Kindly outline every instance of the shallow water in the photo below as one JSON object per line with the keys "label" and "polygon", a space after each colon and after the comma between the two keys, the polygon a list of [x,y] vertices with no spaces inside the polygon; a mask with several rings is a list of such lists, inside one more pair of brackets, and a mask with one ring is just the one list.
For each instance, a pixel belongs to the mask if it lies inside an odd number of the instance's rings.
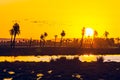
{"label": "shallow water", "polygon": [[62,57],[66,57],[66,59],[73,59],[77,57],[78,57],[80,61],[85,62],[85,61],[88,62],[96,61],[96,58],[100,56],[103,56],[105,62],[112,62],[110,61],[120,62],[120,55],[56,55],[48,56],[50,55],[45,55],[43,56],[0,56],[0,62],[5,62],[5,61],[9,62],[13,62],[17,61],[22,62],[50,62],[51,59],[55,60],[61,58]]}

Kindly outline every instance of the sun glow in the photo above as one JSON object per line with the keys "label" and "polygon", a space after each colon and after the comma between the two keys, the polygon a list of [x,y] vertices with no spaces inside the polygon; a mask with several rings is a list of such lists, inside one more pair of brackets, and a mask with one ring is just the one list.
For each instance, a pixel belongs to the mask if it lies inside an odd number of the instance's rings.
{"label": "sun glow", "polygon": [[93,36],[94,32],[95,31],[91,28],[86,28],[85,31],[85,36]]}
{"label": "sun glow", "polygon": [[[48,34],[47,39],[53,39],[54,37],[54,35],[58,35],[58,38],[62,38],[60,34],[63,29],[66,33],[65,38],[78,38],[82,37],[81,35],[81,31],[82,27],[91,27],[98,31],[98,37],[102,37],[104,33],[105,29],[106,30],[111,34],[109,36],[110,38],[115,37],[120,37],[120,27],[116,27],[119,26],[120,12],[119,7],[120,9],[120,0],[109,0],[109,2],[108,4],[108,0],[87,0],[87,3],[86,0],[0,0],[0,11],[1,9],[0,16],[0,29],[2,29],[0,32],[0,38],[10,38],[9,30],[11,29],[15,21],[19,21],[18,22],[20,26],[21,34],[16,38],[26,38],[28,39],[32,37],[32,39],[39,39],[39,37],[42,33],[47,32]],[[85,37],[91,36],[93,34],[92,30],[87,29],[87,34],[85,34]],[[5,27],[5,28],[3,27],[4,25]]]}

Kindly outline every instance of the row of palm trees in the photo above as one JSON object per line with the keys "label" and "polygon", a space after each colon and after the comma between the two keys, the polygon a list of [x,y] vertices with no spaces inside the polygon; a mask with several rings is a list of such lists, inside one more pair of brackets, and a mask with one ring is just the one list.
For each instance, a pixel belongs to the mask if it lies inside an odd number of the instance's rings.
{"label": "row of palm trees", "polygon": [[[44,46],[46,42],[45,38],[49,35],[45,32],[43,33],[45,34],[41,34],[40,39],[40,46],[43,47],[44,47]],[[60,35],[61,35],[60,46],[62,46],[63,40],[63,38],[66,34],[64,30],[63,30]],[[57,35],[53,36],[55,37],[55,41],[54,46],[56,45]]]}
{"label": "row of palm trees", "polygon": [[[11,45],[10,43],[11,47],[11,48],[15,48],[15,44],[16,40],[15,42],[16,38],[16,35],[19,35],[20,33],[20,27],[18,23],[15,23],[10,31],[11,39]],[[44,32],[44,34],[41,34],[40,37],[40,46],[44,46],[46,41],[45,39],[48,35],[47,32]],[[82,30],[82,34],[81,32],[82,38],[81,39],[80,46],[84,45],[83,44],[84,37],[85,33],[85,29],[87,28],[83,27]],[[66,34],[64,30],[63,30],[60,35],[61,35],[60,46],[62,46],[63,40],[63,38]],[[98,33],[95,29],[94,32],[93,38],[96,38],[98,35]],[[105,31],[104,35],[106,39],[108,38],[109,32]],[[55,37],[55,42],[56,44],[57,35],[53,36]]]}
{"label": "row of palm trees", "polygon": [[[11,41],[11,45],[10,43],[11,48],[15,48],[15,44],[16,40],[15,42],[16,38],[17,37],[15,36],[20,34],[20,27],[18,23],[15,23],[12,28],[11,30],[10,28]],[[39,44],[41,45],[39,46],[44,46],[45,44],[45,39],[48,35],[47,32],[44,32],[44,34],[41,34],[40,38],[40,42],[43,42]],[[65,32],[64,29],[61,33],[61,39],[60,43],[62,43],[59,45],[62,45],[63,39],[64,35],[65,37]],[[56,41],[57,35],[55,35],[55,43]]]}
{"label": "row of palm trees", "polygon": [[[84,36],[85,34],[85,27],[83,27],[82,30],[82,35],[80,47],[82,47],[83,43]],[[93,39],[94,39],[98,36],[98,32],[95,30],[94,29]],[[109,32],[105,31],[104,33],[105,39],[108,39]],[[88,37],[89,37],[89,36],[88,35]]]}

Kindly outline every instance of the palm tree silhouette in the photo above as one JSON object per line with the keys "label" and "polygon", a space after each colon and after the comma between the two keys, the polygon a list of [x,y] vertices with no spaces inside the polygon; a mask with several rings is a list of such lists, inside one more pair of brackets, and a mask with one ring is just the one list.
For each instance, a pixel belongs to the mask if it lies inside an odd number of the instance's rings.
{"label": "palm tree silhouette", "polygon": [[57,35],[54,36],[55,38],[54,46],[56,46]]}
{"label": "palm tree silhouette", "polygon": [[14,31],[12,28],[10,31],[11,39],[11,44],[10,42],[11,49],[13,44],[13,39]]}
{"label": "palm tree silhouette", "polygon": [[[12,38],[13,38],[12,44],[13,48],[15,48],[15,40],[16,40],[16,35],[19,35],[20,34],[20,27],[18,23],[16,23],[13,25],[13,28],[10,30],[11,40],[12,40]],[[13,37],[14,37],[14,38]]]}
{"label": "palm tree silhouette", "polygon": [[47,37],[49,35],[45,32],[44,31],[44,36]]}
{"label": "palm tree silhouette", "polygon": [[47,32],[44,32],[44,41],[44,45],[46,45],[46,41],[45,38],[48,36]]}
{"label": "palm tree silhouette", "polygon": [[119,48],[120,46],[120,38],[118,38],[120,37],[116,38],[118,46]]}
{"label": "palm tree silhouette", "polygon": [[98,35],[98,33],[95,29],[94,32],[93,38],[96,38]]}
{"label": "palm tree silhouette", "polygon": [[63,38],[65,35],[66,35],[64,29],[61,33],[61,37],[60,46],[62,46]]}
{"label": "palm tree silhouette", "polygon": [[44,35],[42,34],[41,33],[40,39],[43,40],[44,39]]}
{"label": "palm tree silhouette", "polygon": [[32,38],[30,38],[29,43],[29,48],[32,47]]}
{"label": "palm tree silhouette", "polygon": [[94,31],[93,38],[91,46],[93,49],[93,45],[97,36],[98,36],[98,33],[95,29]]}
{"label": "palm tree silhouette", "polygon": [[107,40],[109,33],[109,32],[105,31],[104,35]]}
{"label": "palm tree silhouette", "polygon": [[85,27],[83,27],[82,30],[82,35],[80,47],[82,47],[83,43],[83,41],[85,33]]}
{"label": "palm tree silhouette", "polygon": [[40,47],[42,47],[44,43],[44,36],[45,35],[41,34],[40,39]]}

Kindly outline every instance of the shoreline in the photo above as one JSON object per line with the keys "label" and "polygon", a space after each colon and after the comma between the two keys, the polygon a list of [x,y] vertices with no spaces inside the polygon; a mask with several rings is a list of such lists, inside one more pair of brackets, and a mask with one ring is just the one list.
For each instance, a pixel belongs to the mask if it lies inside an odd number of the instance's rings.
{"label": "shoreline", "polygon": [[101,55],[109,55],[120,54],[120,48],[84,48],[70,47],[32,47],[30,48],[0,48],[0,56],[22,56],[33,55],[37,56],[38,55],[82,55],[86,54]]}

